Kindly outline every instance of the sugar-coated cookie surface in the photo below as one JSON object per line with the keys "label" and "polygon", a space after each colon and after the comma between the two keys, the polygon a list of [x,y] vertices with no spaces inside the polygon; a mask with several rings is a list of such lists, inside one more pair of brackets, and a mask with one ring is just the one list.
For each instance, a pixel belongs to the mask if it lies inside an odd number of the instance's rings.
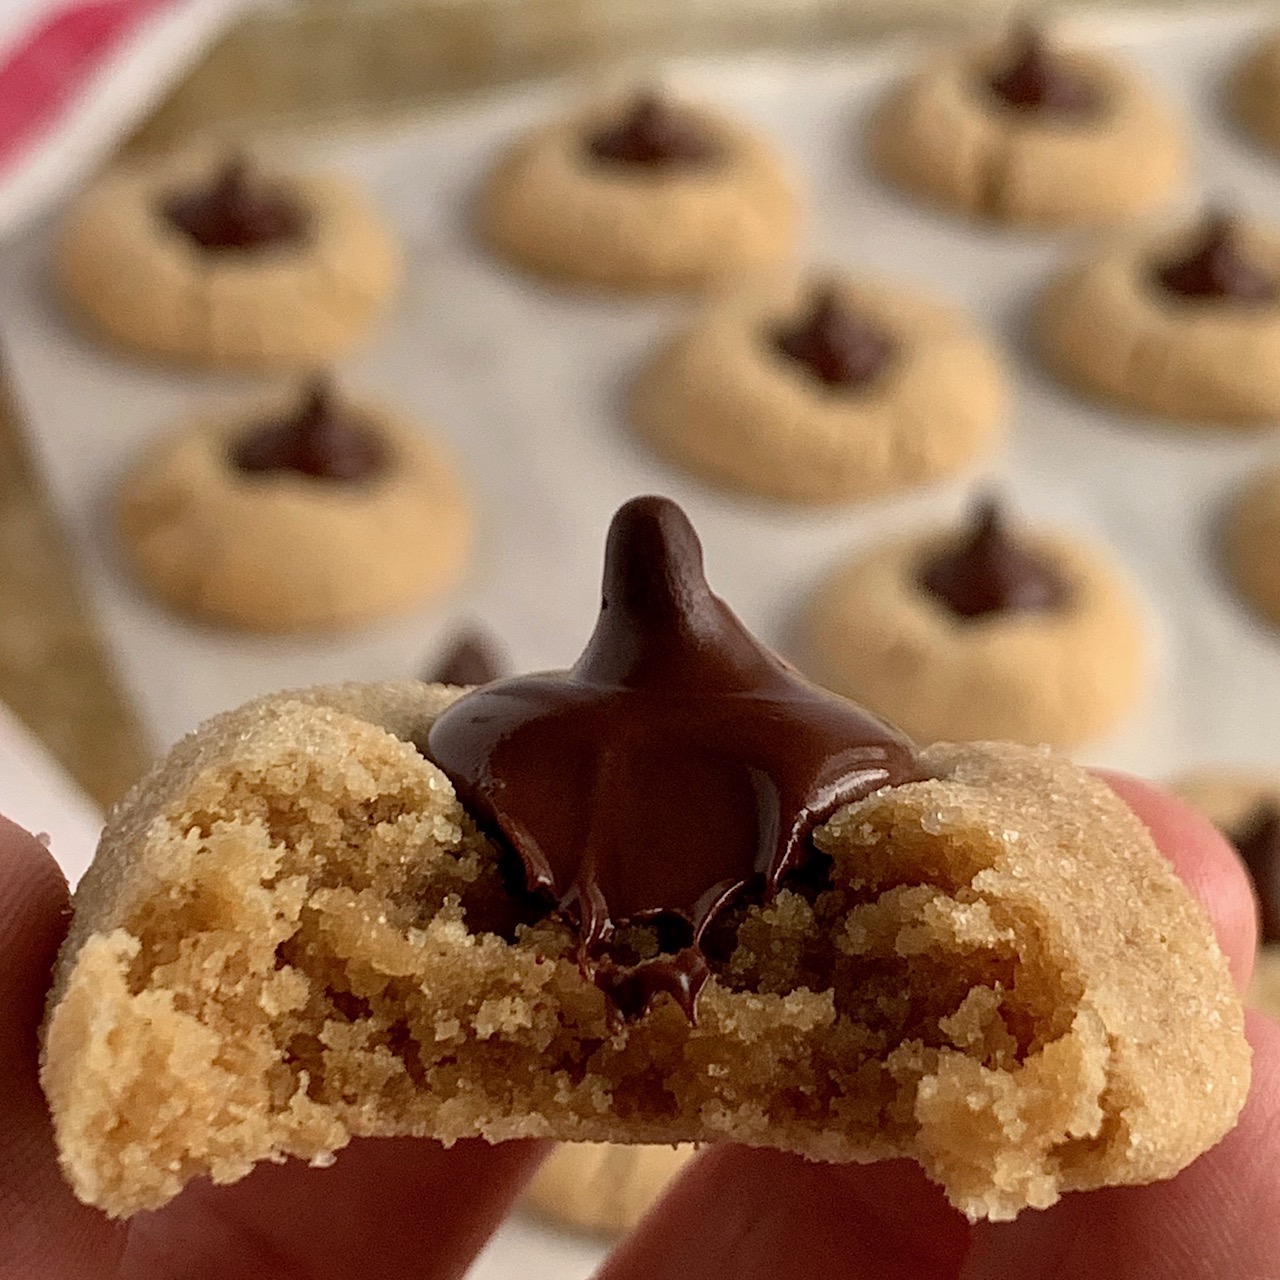
{"label": "sugar-coated cookie surface", "polygon": [[[146,451],[124,478],[114,503],[115,523],[129,561],[152,592],[174,610],[204,620],[262,632],[320,631],[353,626],[401,611],[452,587],[462,574],[471,545],[471,506],[452,458],[443,447],[387,406],[350,402],[331,393],[319,407],[294,393],[264,399],[187,424]],[[280,457],[240,458],[247,444],[264,444]],[[362,444],[377,454],[367,459],[358,451]]]}
{"label": "sugar-coated cookie surface", "polygon": [[577,1231],[620,1235],[634,1228],[696,1153],[694,1146],[627,1145],[606,1143],[569,1143],[558,1146],[539,1168],[525,1192],[524,1203],[555,1224]]}
{"label": "sugar-coated cookie surface", "polygon": [[[137,352],[178,363],[228,368],[311,369],[349,351],[364,339],[384,311],[399,281],[399,250],[390,231],[363,192],[344,179],[327,175],[282,175],[233,162],[206,148],[113,168],[77,200],[64,227],[57,252],[57,275],[75,314],[104,339]],[[177,226],[167,211],[202,198],[216,199],[220,190],[228,207],[209,210],[192,227],[210,239],[220,234],[225,242],[211,249]],[[293,214],[288,227],[272,226],[272,201],[281,201]],[[259,244],[253,238],[258,231],[275,236]]]}
{"label": "sugar-coated cookie surface", "polygon": [[1019,29],[1003,40],[943,51],[905,82],[882,105],[871,125],[870,148],[874,163],[891,181],[933,204],[981,218],[1037,226],[1105,224],[1136,216],[1165,200],[1182,179],[1186,166],[1186,147],[1180,122],[1147,84],[1121,61],[1097,50],[1050,47],[1033,32]]}
{"label": "sugar-coated cookie surface", "polygon": [[[617,95],[576,110],[566,118],[538,128],[514,144],[487,181],[477,204],[479,234],[497,251],[524,268],[556,279],[625,290],[701,289],[775,267],[793,254],[800,223],[800,201],[783,160],[766,140],[723,113],[697,103],[670,102],[647,95]],[[592,142],[630,130],[632,146],[607,159],[592,153]],[[670,163],[663,159],[664,149],[674,153]]]}
{"label": "sugar-coated cookie surface", "polygon": [[638,430],[666,456],[715,483],[762,496],[812,503],[854,500],[917,485],[955,473],[993,447],[1002,431],[1007,398],[1005,374],[994,348],[964,315],[908,286],[892,282],[838,277],[828,282],[743,290],[717,301],[693,326],[668,343],[642,371],[631,397],[631,415]]}
{"label": "sugar-coated cookie surface", "polygon": [[[218,718],[180,744],[112,815],[95,861],[77,891],[75,922],[60,957],[44,1030],[42,1073],[64,1172],[81,1198],[119,1216],[162,1205],[196,1175],[234,1182],[257,1161],[291,1155],[321,1163],[359,1134],[661,1142],[728,1140],[783,1148],[834,1161],[912,1156],[970,1218],[1008,1218],[1072,1189],[1169,1178],[1230,1128],[1247,1092],[1250,1066],[1240,1004],[1207,918],[1128,809],[1101,781],[1042,751],[1006,745],[933,746],[920,759],[934,779],[882,790],[838,811],[813,837],[832,862],[829,883],[783,889],[769,906],[745,906],[726,919],[693,1025],[667,996],[620,1025],[577,963],[575,931],[507,891],[501,855],[460,807],[448,779],[413,746],[462,691],[409,683],[280,694]],[[642,955],[659,944],[638,927],[629,942]]]}

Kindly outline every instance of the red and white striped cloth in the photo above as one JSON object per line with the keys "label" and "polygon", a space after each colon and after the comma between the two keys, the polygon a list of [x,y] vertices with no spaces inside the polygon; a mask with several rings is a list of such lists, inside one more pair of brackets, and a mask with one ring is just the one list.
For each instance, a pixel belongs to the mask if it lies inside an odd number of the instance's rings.
{"label": "red and white striped cloth", "polygon": [[233,15],[258,0],[0,0],[0,236],[47,208],[79,181],[160,97]]}

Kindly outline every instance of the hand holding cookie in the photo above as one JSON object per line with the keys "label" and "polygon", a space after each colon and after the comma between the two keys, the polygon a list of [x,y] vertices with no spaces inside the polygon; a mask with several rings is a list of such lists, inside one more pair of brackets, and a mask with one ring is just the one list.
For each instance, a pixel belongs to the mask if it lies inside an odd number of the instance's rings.
{"label": "hand holding cookie", "polygon": [[[112,1222],[77,1202],[59,1174],[49,1122],[37,1081],[36,1035],[50,965],[65,929],[68,895],[52,857],[40,843],[9,823],[0,823],[0,1084],[6,1101],[0,1117],[0,1253],[15,1275],[83,1280],[171,1280],[174,1275],[304,1275],[320,1280],[410,1275],[426,1280],[458,1277],[507,1209],[545,1149],[539,1144],[464,1142],[447,1151],[424,1139],[356,1140],[329,1169],[310,1169],[298,1161],[261,1167],[234,1187],[194,1184],[167,1208],[132,1225]],[[1256,1015],[1250,1029],[1254,1050],[1252,1094],[1234,1131],[1172,1182],[1071,1196],[1052,1209],[1003,1225],[972,1230],[912,1164],[832,1166],[774,1152],[724,1146],[703,1157],[607,1267],[607,1280],[695,1280],[728,1274],[809,1280],[866,1275],[985,1280],[1016,1274],[1023,1280],[1067,1272],[1102,1280],[1214,1280],[1227,1275],[1272,1275],[1280,1268],[1280,1243],[1272,1227],[1280,1211],[1280,1189],[1271,1173],[1280,1154],[1280,1028]],[[1208,908],[1238,984],[1247,980],[1253,948],[1253,908],[1238,862],[1220,837],[1186,806],[1142,784],[1113,778],[1112,785],[1149,827],[1163,853]],[[749,1258],[734,1252],[747,1237],[742,1224],[758,1221]]]}

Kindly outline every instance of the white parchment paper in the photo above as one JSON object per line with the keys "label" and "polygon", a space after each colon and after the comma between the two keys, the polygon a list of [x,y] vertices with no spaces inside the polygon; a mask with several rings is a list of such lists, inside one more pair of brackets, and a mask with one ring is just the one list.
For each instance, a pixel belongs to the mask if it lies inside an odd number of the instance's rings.
{"label": "white parchment paper", "polygon": [[[1262,459],[1280,454],[1274,433],[1235,434],[1152,425],[1087,405],[1046,379],[1026,353],[1025,312],[1037,288],[1079,245],[1071,235],[1029,236],[973,227],[921,210],[883,187],[861,162],[858,143],[867,110],[913,55],[901,49],[804,61],[779,57],[681,63],[668,68],[671,83],[732,107],[775,137],[804,175],[815,208],[807,244],[812,261],[909,279],[970,308],[1008,349],[1015,379],[1014,421],[1004,454],[960,483],[851,509],[813,512],[750,501],[711,490],[658,461],[629,432],[620,406],[638,362],[690,310],[688,302],[609,300],[556,291],[505,270],[470,239],[467,215],[478,181],[507,140],[579,93],[581,85],[544,86],[507,94],[443,117],[370,132],[281,144],[297,161],[341,168],[369,184],[409,245],[409,269],[396,313],[375,345],[341,371],[349,386],[395,399],[452,442],[465,464],[481,520],[473,572],[458,594],[413,616],[342,638],[263,640],[187,624],[151,601],[122,570],[103,511],[117,477],[139,448],[193,411],[241,397],[254,383],[157,371],[104,350],[69,327],[49,286],[49,230],[41,229],[0,258],[0,333],[43,474],[81,555],[84,573],[123,674],[158,748],[214,713],[267,690],[319,682],[415,675],[461,621],[480,620],[506,642],[519,668],[564,666],[576,656],[594,620],[604,531],[613,508],[636,492],[664,491],[686,505],[704,539],[710,581],[759,635],[795,657],[795,625],[819,578],[860,545],[921,522],[954,518],[974,491],[995,480],[1025,515],[1110,542],[1148,607],[1155,651],[1149,698],[1116,736],[1081,753],[1082,758],[1157,776],[1202,763],[1280,764],[1280,640],[1234,599],[1218,568],[1213,531],[1225,499]],[[1272,218],[1280,211],[1280,164],[1234,134],[1218,108],[1223,74],[1264,20],[1254,15],[1096,21],[1087,36],[1118,47],[1185,109],[1198,152],[1188,208],[1208,196]],[[496,1239],[474,1274],[561,1277],[585,1274],[599,1251],[517,1223]]]}
{"label": "white parchment paper", "polygon": [[[664,465],[628,432],[621,404],[636,366],[692,304],[587,298],[507,272],[470,239],[467,214],[478,180],[506,140],[580,90],[564,84],[515,92],[441,119],[287,145],[299,162],[341,167],[369,184],[409,244],[409,269],[397,311],[376,344],[342,370],[348,385],[394,398],[451,441],[464,461],[481,519],[474,568],[464,588],[448,600],[386,625],[339,638],[259,639],[186,623],[152,602],[122,568],[103,510],[115,480],[141,446],[195,410],[242,396],[254,383],[156,370],[105,350],[69,327],[50,288],[47,229],[0,258],[0,333],[45,478],[83,556],[84,570],[121,669],[159,748],[209,715],[263,691],[323,681],[414,675],[461,619],[476,618],[495,630],[522,668],[567,665],[593,623],[604,529],[613,508],[635,492],[665,491],[687,506],[704,540],[711,582],[763,638],[794,654],[795,623],[818,579],[848,552],[887,532],[959,513],[966,495],[993,475],[1025,514],[1110,541],[1148,603],[1157,647],[1151,697],[1115,738],[1084,753],[1088,759],[1155,774],[1203,761],[1280,762],[1280,641],[1235,601],[1216,567],[1212,526],[1224,498],[1259,459],[1278,450],[1269,435],[1177,430],[1127,419],[1083,403],[1045,378],[1025,353],[1025,310],[1037,287],[1078,243],[1071,235],[1033,237],[971,227],[921,210],[882,186],[860,161],[858,141],[868,107],[908,62],[901,50],[815,62],[772,58],[673,65],[670,80],[753,118],[790,153],[812,192],[811,259],[913,280],[967,306],[1012,352],[1016,381],[1014,420],[1005,454],[962,483],[844,510],[812,512],[720,494]],[[1207,193],[1267,216],[1280,207],[1280,165],[1234,135],[1217,110],[1222,74],[1257,25],[1257,17],[1107,23],[1089,33],[1119,46],[1186,109],[1198,147],[1195,199]]]}

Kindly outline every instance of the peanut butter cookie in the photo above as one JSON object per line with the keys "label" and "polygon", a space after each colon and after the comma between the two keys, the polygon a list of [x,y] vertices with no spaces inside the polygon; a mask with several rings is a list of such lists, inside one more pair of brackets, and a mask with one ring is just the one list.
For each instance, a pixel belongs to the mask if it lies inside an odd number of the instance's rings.
{"label": "peanut butter cookie", "polygon": [[349,627],[404,610],[449,588],[459,579],[470,546],[470,509],[452,463],[440,447],[388,410],[346,402],[321,379],[299,401],[277,399],[189,425],[147,452],[125,480],[115,503],[116,521],[128,558],[151,590],[170,607],[195,617],[258,631],[281,632]]}
{"label": "peanut butter cookie", "polygon": [[1180,122],[1144,81],[1121,61],[1099,51],[1048,46],[1034,29],[1017,27],[1002,41],[941,52],[890,96],[873,121],[870,138],[873,161],[892,182],[927,201],[971,216],[1044,227],[1109,223],[1142,214],[1166,199],[1182,180],[1186,166],[1186,147]]}
{"label": "peanut butter cookie", "polygon": [[1049,285],[1038,305],[1037,338],[1042,360],[1063,382],[1110,403],[1185,422],[1239,426],[1264,425],[1280,417],[1280,260],[1280,232],[1214,212],[1196,224],[1171,230],[1137,232],[1092,254]]}
{"label": "peanut butter cookie", "polygon": [[643,371],[632,395],[631,413],[637,429],[663,453],[707,480],[749,493],[806,503],[847,501],[903,489],[955,473],[993,447],[1003,427],[1007,396],[1004,373],[993,348],[961,314],[911,289],[893,283],[843,278],[806,285],[743,292],[718,301],[693,328],[673,339]]}
{"label": "peanut butter cookie", "polygon": [[1169,1178],[1232,1127],[1249,1087],[1242,1007],[1207,917],[1133,814],[1104,782],[1040,750],[994,744],[916,749],[890,726],[810,683],[757,643],[703,579],[698,539],[674,503],[641,497],[619,510],[609,536],[601,617],[574,669],[500,681],[469,692],[438,685],[355,686],[274,696],[217,719],[180,744],[116,811],[77,894],[74,923],[59,958],[44,1031],[42,1073],[63,1169],[79,1197],[119,1217],[164,1204],[195,1176],[234,1182],[257,1161],[293,1155],[323,1164],[354,1135],[403,1134],[661,1143],[732,1141],[784,1148],[829,1161],[914,1157],[970,1218],[1004,1219],[1075,1189]]}
{"label": "peanut butter cookie", "polygon": [[1131,707],[1141,687],[1145,654],[1144,626],[1129,589],[1103,555],[1073,538],[1037,530],[1015,533],[1007,528],[994,502],[980,503],[968,528],[941,530],[896,540],[855,556],[820,587],[808,622],[808,656],[817,679],[899,724],[920,741],[1001,739],[1068,747],[1100,737]]}
{"label": "peanut butter cookie", "polygon": [[792,254],[800,223],[800,203],[782,160],[765,140],[714,109],[645,93],[590,105],[525,137],[503,158],[482,192],[478,212],[479,232],[495,250],[524,268],[561,280],[624,290],[701,289],[776,266]]}
{"label": "peanut butter cookie", "polygon": [[161,359],[192,365],[237,368],[307,368],[330,361],[363,341],[384,312],[398,282],[399,252],[390,232],[363,193],[344,180],[329,176],[276,175],[236,157],[222,161],[202,150],[113,169],[77,201],[61,236],[56,267],[74,313],[99,335],[123,347]]}

